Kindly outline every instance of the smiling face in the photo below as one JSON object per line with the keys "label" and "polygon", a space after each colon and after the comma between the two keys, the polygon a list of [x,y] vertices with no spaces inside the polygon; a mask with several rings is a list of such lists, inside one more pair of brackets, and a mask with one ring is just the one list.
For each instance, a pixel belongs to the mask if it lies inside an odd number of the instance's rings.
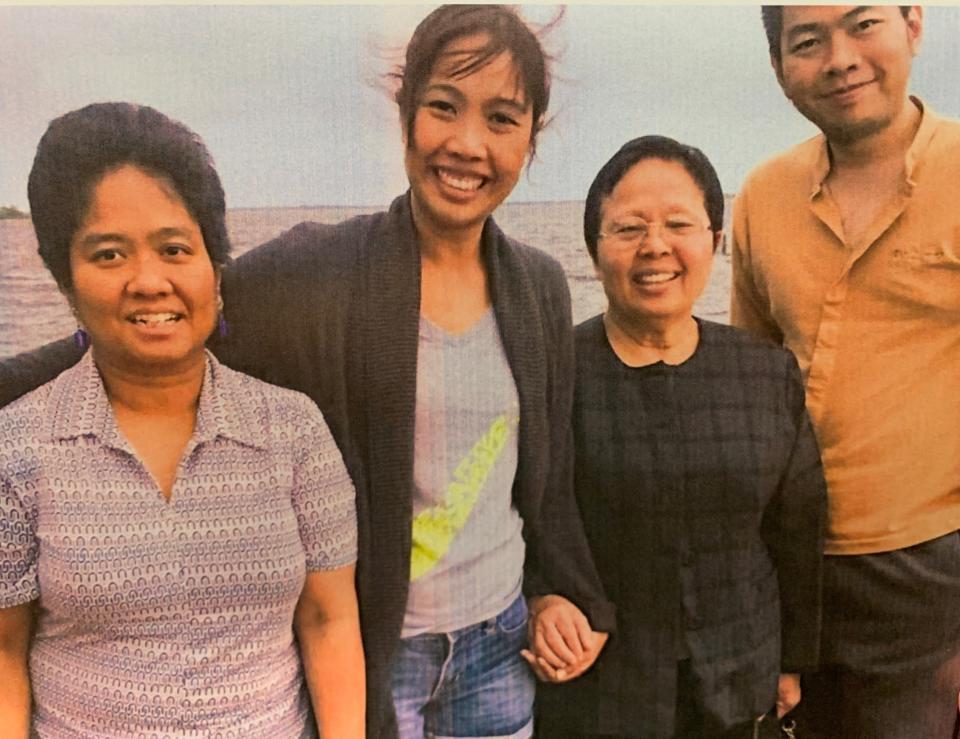
{"label": "smiling face", "polygon": [[709,277],[717,235],[710,231],[703,192],[681,163],[649,157],[640,161],[626,172],[603,203],[595,269],[607,295],[611,316],[620,323],[656,325],[662,327],[689,320],[694,302],[702,292]]}
{"label": "smiling face", "polygon": [[905,19],[897,6],[788,6],[783,7],[783,25],[780,43],[782,62],[773,62],[778,79],[786,95],[800,112],[823,131],[828,139],[841,143],[852,142],[886,129],[904,113],[908,99],[907,88],[912,59],[918,48],[922,34],[922,18],[920,8],[911,8]]}
{"label": "smiling face", "polygon": [[411,140],[406,142],[405,166],[411,187],[414,218],[418,229],[446,238],[478,237],[484,221],[511,192],[524,166],[531,142],[532,112],[524,99],[515,63],[508,53],[501,54],[479,69],[462,78],[451,75],[484,41],[485,36],[468,36],[453,42],[444,50],[420,96],[413,121]]}
{"label": "smiling face", "polygon": [[205,341],[212,331],[218,314],[218,275],[210,259],[199,228],[170,184],[132,165],[124,165],[105,174],[93,190],[89,208],[70,245],[71,289],[67,295],[78,317],[89,334],[97,362],[128,373],[167,374],[188,370],[203,362]]}

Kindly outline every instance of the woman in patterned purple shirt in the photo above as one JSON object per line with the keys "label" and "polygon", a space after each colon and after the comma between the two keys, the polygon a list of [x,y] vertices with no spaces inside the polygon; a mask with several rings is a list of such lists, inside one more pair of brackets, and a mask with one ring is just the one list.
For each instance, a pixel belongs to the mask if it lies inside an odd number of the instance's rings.
{"label": "woman in patterned purple shirt", "polygon": [[77,365],[0,412],[0,675],[0,737],[59,737],[311,736],[310,701],[324,737],[362,737],[364,732],[364,670],[354,586],[356,524],[354,488],[320,411],[305,397],[222,367],[203,347],[220,314],[219,275],[228,253],[223,190],[205,146],[190,130],[147,107],[112,102],[88,106],[53,121],[40,143],[29,181],[30,204],[42,256],[78,318],[78,338],[92,347]]}

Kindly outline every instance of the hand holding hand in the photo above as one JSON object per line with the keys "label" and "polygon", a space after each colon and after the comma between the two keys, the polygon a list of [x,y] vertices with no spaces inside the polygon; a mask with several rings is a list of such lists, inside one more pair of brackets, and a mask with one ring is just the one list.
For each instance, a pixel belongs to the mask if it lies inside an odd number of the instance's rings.
{"label": "hand holding hand", "polygon": [[606,632],[594,632],[580,609],[567,599],[558,595],[548,595],[532,598],[530,602],[530,620],[528,626],[530,649],[521,651],[522,655],[540,680],[558,683],[574,679],[587,670],[597,658],[608,637]]}

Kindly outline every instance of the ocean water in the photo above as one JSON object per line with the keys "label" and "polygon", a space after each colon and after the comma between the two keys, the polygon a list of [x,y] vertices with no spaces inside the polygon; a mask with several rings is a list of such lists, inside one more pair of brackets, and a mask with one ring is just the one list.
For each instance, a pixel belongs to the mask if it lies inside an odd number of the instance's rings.
{"label": "ocean water", "polygon": [[[65,301],[37,254],[35,239],[30,220],[0,220],[0,358],[8,357],[71,334],[76,327]],[[504,204],[497,212],[496,219],[503,231],[516,239],[539,248],[555,257],[565,270],[572,297],[574,322],[578,322],[604,310],[605,298],[582,240],[582,201]],[[301,221],[335,223],[358,214],[373,212],[382,208],[315,207],[298,208],[235,209],[228,212],[228,228],[236,256],[272,238]],[[709,284],[695,307],[696,315],[727,323],[730,274],[729,258],[718,252]]]}

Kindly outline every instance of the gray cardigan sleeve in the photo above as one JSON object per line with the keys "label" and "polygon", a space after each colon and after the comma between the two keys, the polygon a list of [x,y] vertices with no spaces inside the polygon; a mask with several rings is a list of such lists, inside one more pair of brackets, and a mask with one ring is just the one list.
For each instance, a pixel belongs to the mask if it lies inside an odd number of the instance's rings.
{"label": "gray cardigan sleeve", "polygon": [[605,594],[590,551],[573,488],[574,447],[571,421],[575,375],[575,364],[570,297],[565,278],[559,265],[551,261],[545,270],[541,306],[547,336],[548,406],[550,461],[547,482],[538,518],[530,530],[525,568],[525,591],[528,596],[558,594],[568,598],[584,612],[594,630],[610,632],[615,631],[615,607]]}

